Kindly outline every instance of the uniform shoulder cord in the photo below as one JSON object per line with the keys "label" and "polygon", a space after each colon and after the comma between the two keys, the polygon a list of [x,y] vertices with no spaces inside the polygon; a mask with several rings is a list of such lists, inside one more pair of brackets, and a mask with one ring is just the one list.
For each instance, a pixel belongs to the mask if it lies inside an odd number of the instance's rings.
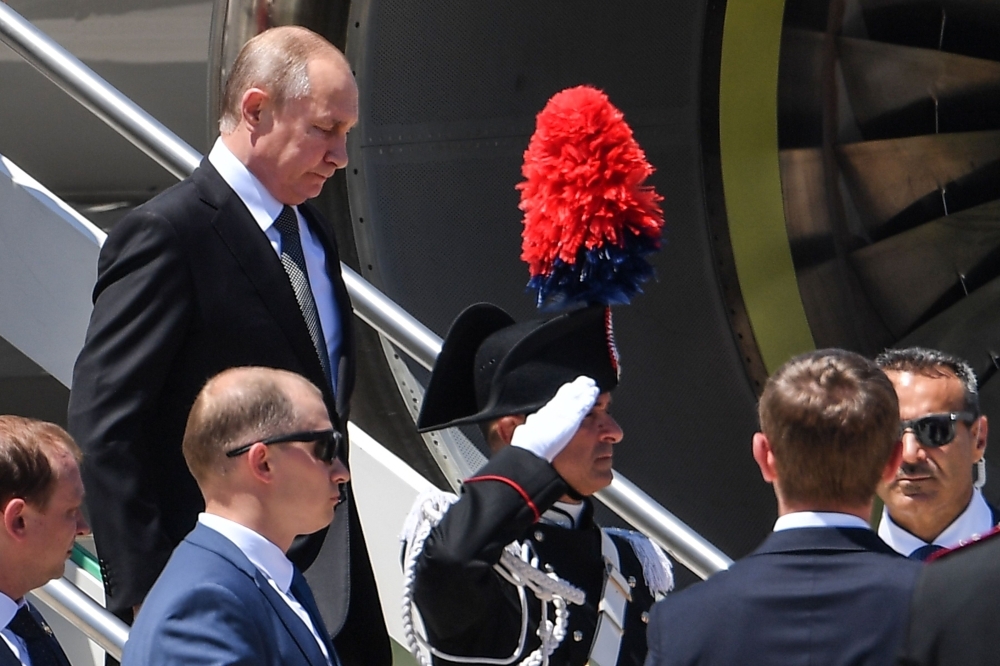
{"label": "uniform shoulder cord", "polygon": [[[568,603],[582,605],[585,600],[584,592],[553,573],[545,573],[538,568],[538,560],[529,545],[515,541],[507,545],[494,569],[507,581],[518,588],[521,606],[521,631],[516,651],[508,658],[468,657],[447,654],[437,650],[415,629],[420,615],[413,601],[413,590],[416,564],[427,538],[434,527],[438,525],[451,505],[459,499],[456,495],[434,489],[422,493],[416,501],[405,523],[401,537],[404,545],[403,570],[403,594],[402,605],[404,634],[408,647],[421,666],[433,666],[431,656],[457,663],[506,666],[514,663],[522,652],[527,638],[528,614],[526,588],[542,603],[538,635],[542,644],[519,663],[519,666],[545,666],[550,656],[565,638],[569,616]],[[553,605],[555,622],[548,620],[548,604]]]}

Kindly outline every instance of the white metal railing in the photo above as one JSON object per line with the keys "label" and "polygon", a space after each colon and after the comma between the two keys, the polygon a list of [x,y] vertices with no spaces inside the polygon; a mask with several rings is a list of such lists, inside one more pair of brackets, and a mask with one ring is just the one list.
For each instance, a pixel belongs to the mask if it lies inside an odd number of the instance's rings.
{"label": "white metal railing", "polygon": [[[59,87],[74,98],[179,179],[190,175],[202,158],[195,150],[5,4],[0,1],[0,39]],[[614,483],[596,496],[625,520],[648,535],[684,565],[703,578],[728,567],[732,560],[617,472]],[[441,347],[441,338],[413,317],[345,264],[340,264],[355,313],[426,368],[432,368]],[[105,618],[81,608],[87,617],[94,617],[95,626],[101,626]]]}
{"label": "white metal railing", "polygon": [[129,627],[122,621],[107,611],[65,578],[58,578],[29,593],[34,597],[57,612],[114,658],[120,660],[125,643],[128,639]]}

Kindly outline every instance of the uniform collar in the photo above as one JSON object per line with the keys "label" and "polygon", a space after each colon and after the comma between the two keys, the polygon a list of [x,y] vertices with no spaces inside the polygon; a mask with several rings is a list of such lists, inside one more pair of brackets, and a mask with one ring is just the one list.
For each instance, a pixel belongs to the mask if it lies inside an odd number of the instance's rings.
{"label": "uniform collar", "polygon": [[238,523],[214,514],[202,513],[198,515],[198,522],[222,535],[238,547],[250,562],[266,576],[272,580],[281,592],[287,594],[293,577],[293,565],[283,552],[273,543],[254,531]]}
{"label": "uniform collar", "polygon": [[583,523],[583,517],[588,503],[582,502],[576,504],[558,501],[554,505],[544,512],[540,519],[540,523],[552,525],[569,529],[578,529]]}
{"label": "uniform collar", "polygon": [[284,207],[229,149],[219,136],[216,141],[208,157],[209,162],[213,165],[223,179],[238,196],[245,205],[254,219],[263,231],[267,232]]}
{"label": "uniform collar", "polygon": [[[993,529],[993,515],[979,488],[974,488],[971,500],[966,508],[932,543],[943,548],[953,548],[971,540],[975,536],[984,535]],[[904,555],[908,555],[928,543],[907,531],[892,520],[887,508],[883,508],[882,518],[877,534],[894,550]]]}

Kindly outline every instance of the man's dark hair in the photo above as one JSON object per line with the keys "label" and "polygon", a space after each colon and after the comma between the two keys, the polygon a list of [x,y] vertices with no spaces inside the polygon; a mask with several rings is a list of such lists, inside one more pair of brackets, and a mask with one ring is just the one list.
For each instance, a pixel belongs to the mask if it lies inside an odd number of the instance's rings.
{"label": "man's dark hair", "polygon": [[[292,374],[266,368],[247,368],[229,369],[211,379],[200,392],[190,412],[182,443],[183,454],[193,476],[201,483],[213,468],[225,460],[225,452],[241,445],[276,435],[294,428],[296,417],[295,407],[278,382],[282,374]],[[233,373],[244,374],[237,385],[218,389],[220,383],[230,380]]]}
{"label": "man's dark hair", "polygon": [[63,428],[51,423],[13,415],[0,415],[0,507],[4,507],[11,499],[20,498],[44,511],[56,487],[57,477],[51,462],[51,456],[61,453],[69,453],[79,465],[83,455],[72,438]]}
{"label": "man's dark hair", "polygon": [[978,380],[971,366],[964,359],[942,351],[919,347],[912,347],[901,349],[888,349],[876,357],[875,364],[884,371],[907,372],[931,378],[957,377],[964,387],[964,409],[978,416],[980,412],[978,388]]}
{"label": "man's dark hair", "polygon": [[795,357],[778,369],[767,381],[759,405],[760,428],[767,437],[775,457],[781,493],[787,502],[823,504],[865,504],[873,498],[876,486],[898,440],[899,412],[897,397],[889,379],[873,362],[856,353],[837,349],[826,349]]}

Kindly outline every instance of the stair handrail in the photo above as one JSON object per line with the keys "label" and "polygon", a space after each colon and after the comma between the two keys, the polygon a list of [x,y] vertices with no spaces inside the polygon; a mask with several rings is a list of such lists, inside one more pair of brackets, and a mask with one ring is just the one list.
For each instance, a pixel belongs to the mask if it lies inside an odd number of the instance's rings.
{"label": "stair handrail", "polygon": [[124,646],[129,636],[129,627],[121,620],[106,610],[64,577],[53,580],[28,594],[52,608],[71,624],[78,629],[115,659],[120,661]]}
{"label": "stair handrail", "polygon": [[[60,88],[82,104],[137,147],[178,178],[186,177],[200,164],[201,156],[194,149],[63,48],[4,3],[0,1],[0,39]],[[616,471],[615,483],[597,494],[598,498],[625,520],[647,535],[693,572],[704,578],[731,565],[733,560],[646,494],[637,495],[638,488]],[[355,313],[424,367],[431,369],[441,348],[441,338],[345,264],[340,263]]]}

